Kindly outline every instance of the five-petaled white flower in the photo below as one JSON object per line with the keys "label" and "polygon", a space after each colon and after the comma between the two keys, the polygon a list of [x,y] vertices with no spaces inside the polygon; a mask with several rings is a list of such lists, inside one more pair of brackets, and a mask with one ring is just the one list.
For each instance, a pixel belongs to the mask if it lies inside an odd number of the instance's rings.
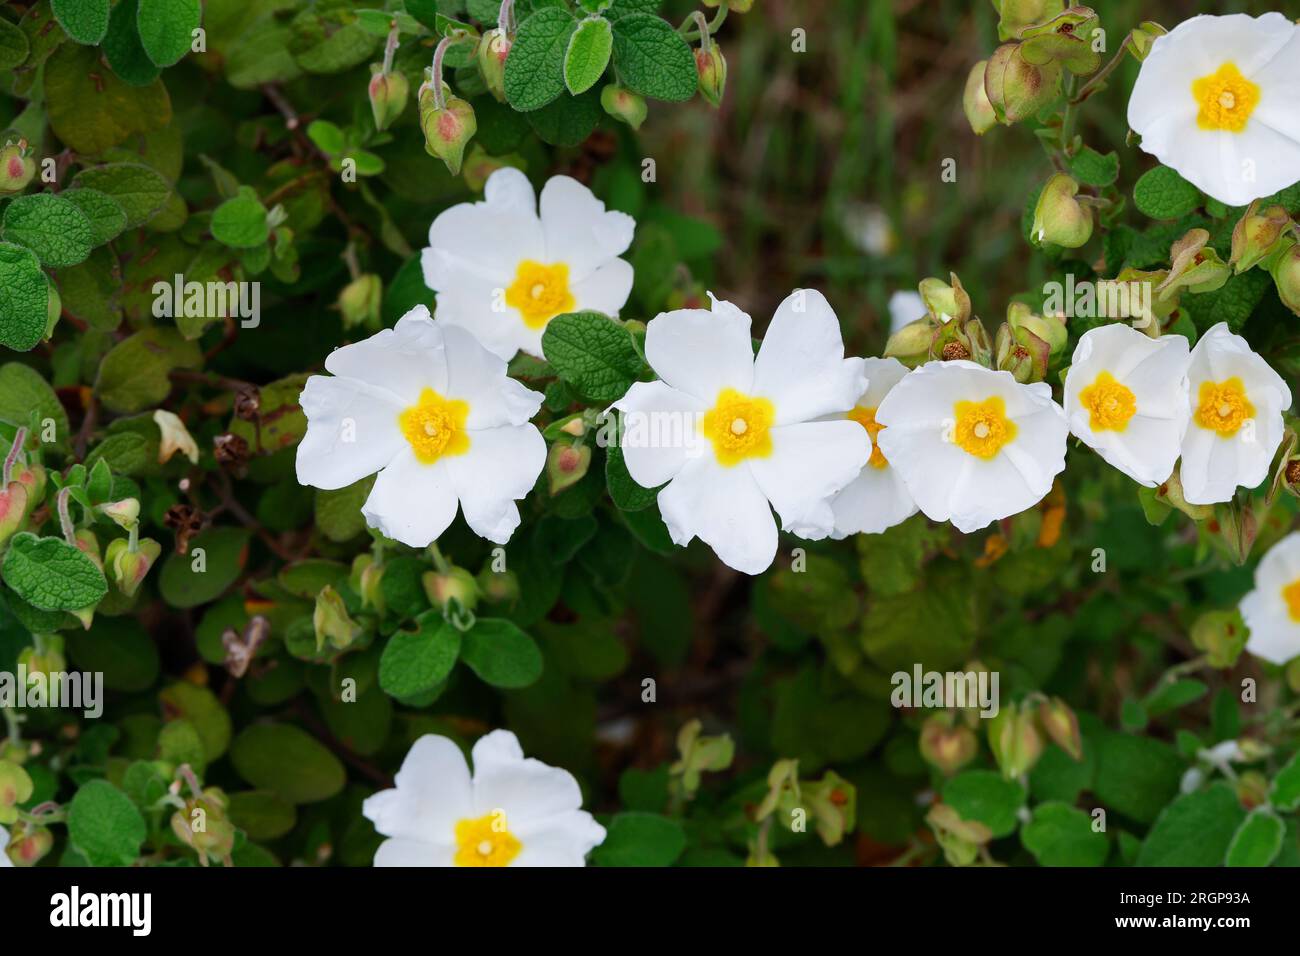
{"label": "five-petaled white flower", "polygon": [[1287,383],[1258,355],[1252,351],[1244,338],[1229,331],[1226,323],[1219,323],[1207,331],[1192,350],[1188,375],[1191,418],[1182,442],[1180,476],[1186,501],[1196,504],[1211,504],[1230,500],[1238,486],[1254,488],[1264,481],[1284,430],[1282,413],[1290,407],[1292,399]]}
{"label": "five-petaled white flower", "polygon": [[624,415],[623,453],[631,477],[647,489],[668,483],[658,494],[658,506],[674,542],[682,546],[698,535],[729,566],[751,575],[764,571],[775,559],[778,535],[771,507],[780,515],[783,529],[807,538],[825,538],[835,526],[829,498],[855,478],[871,454],[868,432],[852,420],[816,420],[851,409],[867,385],[861,358],[845,358],[839,322],[825,298],[814,290],[799,290],[780,304],[756,357],[750,340],[751,317],[728,302],[714,299],[712,310],[689,309],[660,314],[646,325],[645,355],[660,381],[635,384],[615,405]]}
{"label": "five-petaled white flower", "polygon": [[534,189],[522,171],[507,167],[495,171],[486,182],[484,202],[457,204],[437,216],[430,229],[429,246],[421,252],[424,282],[437,293],[436,315],[439,320],[469,329],[489,351],[509,361],[520,350],[542,358],[542,333],[555,315],[588,309],[616,316],[626,302],[633,283],[632,265],[618,257],[632,244],[635,221],[623,212],[609,211],[585,186],[566,176],[553,176],[541,190],[539,215]]}
{"label": "five-petaled white flower", "polygon": [[869,384],[853,408],[843,416],[862,425],[871,437],[873,445],[869,460],[857,477],[831,500],[835,526],[831,537],[840,538],[857,533],[880,533],[901,522],[917,512],[918,508],[897,470],[891,467],[879,445],[878,436],[883,427],[876,420],[876,411],[891,389],[908,373],[908,369],[895,358],[866,358],[863,363]]}
{"label": "five-petaled white flower", "polygon": [[1155,40],[1141,68],[1128,105],[1128,125],[1142,137],[1141,147],[1212,197],[1230,206],[1244,206],[1256,198],[1268,196],[1300,179],[1300,28],[1283,14],[1272,11],[1256,19],[1244,14],[1193,17]]}
{"label": "five-petaled white flower", "polygon": [[1263,557],[1255,570],[1254,589],[1241,600],[1240,610],[1250,634],[1245,648],[1256,657],[1281,665],[1300,655],[1300,532],[1292,532],[1272,547]]}
{"label": "five-petaled white flower", "polygon": [[877,438],[887,460],[900,473],[909,492],[926,515],[936,521],[949,521],[965,534],[1033,506],[1049,492],[1056,475],[1063,471],[1068,428],[1063,410],[1053,400],[1047,383],[1019,384],[1008,371],[992,371],[968,360],[930,361],[903,378],[884,399],[876,413],[876,422],[883,427]]}
{"label": "five-petaled white flower", "polygon": [[472,748],[473,777],[459,748],[450,738],[425,734],[413,744],[394,780],[397,787],[376,793],[364,802],[363,813],[386,839],[375,854],[374,866],[584,866],[586,854],[605,840],[605,830],[582,808],[582,795],[576,779],[567,771],[524,756],[515,734],[499,729],[482,736]]}
{"label": "five-petaled white flower", "polygon": [[1125,324],[1111,324],[1087,331],[1079,340],[1064,385],[1064,406],[1071,432],[1101,455],[1108,463],[1146,487],[1153,487],[1169,478],[1179,455],[1180,444],[1189,419],[1187,373],[1190,347],[1185,337],[1175,334],[1153,339]]}
{"label": "five-petaled white flower", "polygon": [[310,377],[299,400],[309,424],[296,456],[299,483],[325,489],[339,489],[378,471],[378,476],[362,510],[370,526],[411,547],[425,547],[442,534],[455,517],[458,505],[473,532],[496,543],[505,543],[521,521],[516,501],[532,489],[545,461],[546,445],[538,429],[529,423],[544,397],[506,376],[506,362],[486,350],[465,329],[432,320],[423,305],[403,315],[395,327],[331,352],[324,365],[334,375]]}

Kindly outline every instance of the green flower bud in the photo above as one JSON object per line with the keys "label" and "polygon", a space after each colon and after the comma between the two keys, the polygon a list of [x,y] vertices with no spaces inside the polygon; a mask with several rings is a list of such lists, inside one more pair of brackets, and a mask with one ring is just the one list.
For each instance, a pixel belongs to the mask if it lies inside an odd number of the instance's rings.
{"label": "green flower bud", "polygon": [[361,597],[363,609],[372,609],[383,615],[385,608],[385,604],[381,585],[384,572],[384,565],[376,561],[372,554],[359,554],[353,561],[350,580],[351,587]]}
{"label": "green flower bud", "polygon": [[18,807],[31,798],[34,788],[31,778],[21,766],[8,760],[0,761],[0,825],[10,825],[18,818]]}
{"label": "green flower bud", "polygon": [[0,195],[22,192],[35,176],[36,166],[34,159],[29,155],[26,142],[21,140],[15,143],[9,143],[0,149]]}
{"label": "green flower bud", "polygon": [[989,62],[985,60],[975,64],[968,75],[963,95],[963,109],[973,131],[978,135],[982,135],[997,124],[997,117],[985,91],[985,73]]}
{"label": "green flower bud", "polygon": [[1232,269],[1221,260],[1217,252],[1208,245],[1210,237],[1207,230],[1196,228],[1190,230],[1171,247],[1171,266],[1168,276],[1156,289],[1157,298],[1167,298],[1172,291],[1185,289],[1196,294],[1215,291],[1223,286],[1231,276]]}
{"label": "green flower bud", "polygon": [[440,608],[447,608],[453,599],[465,610],[471,611],[476,607],[479,597],[479,588],[474,576],[464,568],[454,566],[446,573],[434,571],[426,572],[422,577],[422,583],[427,597],[431,604]]}
{"label": "green flower bud", "polygon": [[337,302],[345,329],[365,327],[377,330],[381,324],[381,308],[383,289],[380,277],[374,274],[363,274],[350,282],[340,293]]}
{"label": "green flower bud", "polygon": [[203,790],[201,794],[185,801],[184,807],[177,810],[171,817],[171,827],[178,839],[198,853],[201,865],[206,866],[211,862],[224,862],[233,850],[236,836],[236,829],[226,816],[227,798],[222,790],[210,787]]}
{"label": "green flower bud", "polygon": [[927,317],[910,323],[890,335],[883,353],[885,357],[895,358],[911,369],[929,360],[931,346],[935,338],[936,326],[933,320]]}
{"label": "green flower bud", "polygon": [[802,797],[814,821],[817,833],[827,847],[838,846],[846,833],[852,832],[856,824],[856,787],[832,771],[828,770],[820,781],[806,781],[801,784]]}
{"label": "green flower bud", "polygon": [[1209,611],[1201,614],[1192,625],[1190,637],[1194,646],[1207,655],[1211,667],[1222,669],[1234,667],[1244,649],[1249,634],[1238,609],[1225,611]]}
{"label": "green flower bud", "polygon": [[161,546],[157,541],[147,538],[138,540],[134,552],[130,547],[129,540],[119,538],[110,542],[105,551],[105,565],[111,579],[122,594],[128,598],[134,596],[140,585],[161,553]]}
{"label": "green flower bud", "polygon": [[798,760],[786,758],[776,761],[769,772],[767,780],[768,792],[755,810],[755,820],[760,822],[779,810],[785,818],[789,819],[790,811],[799,805],[801,798],[800,785],[798,779]]}
{"label": "green flower bud", "polygon": [[479,69],[488,90],[499,102],[506,102],[504,87],[505,62],[512,45],[511,40],[501,28],[495,28],[484,33],[478,43],[475,53]]}
{"label": "green flower bud", "polygon": [[493,572],[489,563],[482,569],[476,579],[482,597],[488,602],[494,604],[510,604],[517,600],[520,594],[520,588],[517,575],[512,571]]}
{"label": "green flower bud", "polygon": [[49,853],[53,846],[54,838],[50,830],[42,826],[20,821],[10,835],[10,841],[5,852],[15,867],[33,867]]}
{"label": "green flower bud", "polygon": [[1152,45],[1158,37],[1167,33],[1166,29],[1157,23],[1150,21],[1142,23],[1130,32],[1130,51],[1138,62],[1144,61],[1150,51]]}
{"label": "green flower bud", "polygon": [[1214,506],[1193,504],[1186,501],[1181,482],[1180,473],[1176,468],[1171,476],[1156,489],[1156,500],[1175,508],[1195,521],[1203,521],[1213,516]]}
{"label": "green flower bud", "polygon": [[1040,703],[1038,714],[1040,722],[1048,737],[1076,761],[1081,761],[1083,757],[1081,736],[1077,717],[1069,706],[1059,698],[1053,697]]}
{"label": "green flower bud", "polygon": [[1230,263],[1237,274],[1247,271],[1273,253],[1282,241],[1284,234],[1293,223],[1285,207],[1275,205],[1261,211],[1258,210],[1259,200],[1255,200],[1233,229]]}
{"label": "green flower bud", "polygon": [[931,317],[944,324],[954,319],[963,324],[970,316],[972,311],[971,301],[955,272],[950,274],[951,286],[936,278],[926,278],[919,283],[918,291]]}
{"label": "green flower bud", "polygon": [[1042,381],[1046,376],[1050,353],[1048,343],[1026,328],[1017,328],[1008,323],[1003,323],[998,329],[995,339],[995,369],[1009,371],[1018,382],[1025,383]]}
{"label": "green flower bud", "polygon": [[1065,8],[1065,0],[992,0],[1000,18],[998,27],[999,39],[1006,40],[1018,38],[1026,28],[1049,20],[1061,13]]}
{"label": "green flower bud", "polygon": [[84,528],[74,531],[74,543],[77,548],[92,559],[97,566],[102,570],[104,565],[97,537],[89,528]]}
{"label": "green flower bud", "polygon": [[699,82],[699,90],[704,99],[715,107],[719,107],[724,93],[727,75],[727,63],[718,44],[710,41],[707,51],[703,46],[695,50],[695,59]]}
{"label": "green flower bud", "polygon": [[403,111],[409,96],[409,80],[400,72],[383,73],[382,65],[375,64],[370,68],[374,71],[368,87],[368,93],[376,129],[381,131],[386,129],[396,121]]}
{"label": "green flower bud", "polygon": [[43,465],[36,463],[25,463],[20,461],[15,463],[11,473],[11,479],[23,485],[27,494],[27,511],[28,517],[38,507],[44,497],[47,478],[47,472]]}
{"label": "green flower bud", "polygon": [[1035,725],[1035,713],[1030,709],[1020,709],[1014,704],[1003,707],[989,723],[989,743],[1004,777],[1008,779],[1016,779],[1028,773],[1038,761],[1043,749],[1043,741]]}
{"label": "green flower bud", "polygon": [[615,84],[609,84],[602,89],[600,98],[601,104],[606,113],[630,126],[638,131],[648,114],[647,101],[641,96]]}
{"label": "green flower bud", "polygon": [[974,733],[968,726],[954,724],[951,715],[944,714],[928,717],[923,724],[919,738],[920,753],[924,760],[946,776],[951,776],[974,759],[978,749],[978,742]]}
{"label": "green flower bud", "polygon": [[1240,774],[1235,783],[1235,787],[1238,800],[1244,809],[1249,810],[1269,804],[1271,784],[1267,776],[1257,770],[1246,770]]}
{"label": "green flower bud", "polygon": [[137,498],[127,498],[117,501],[98,505],[95,510],[125,530],[129,530],[137,525],[140,511],[140,504]]}
{"label": "green flower bud", "polygon": [[0,492],[0,546],[4,543],[24,526],[29,509],[30,500],[27,488],[21,481],[15,480],[10,482],[6,489]]}
{"label": "green flower bud", "polygon": [[1282,302],[1293,312],[1300,316],[1300,243],[1294,243],[1286,251],[1276,254],[1270,270]]}
{"label": "green flower bud", "polygon": [[1024,60],[1018,43],[1008,43],[998,48],[989,60],[985,72],[985,94],[999,122],[1005,125],[1011,125],[1033,117],[1053,101],[1059,93],[1062,68],[1055,62],[1036,66]]}
{"label": "green flower bud", "polygon": [[682,788],[688,796],[698,791],[703,773],[725,770],[730,766],[734,757],[734,744],[730,735],[701,736],[702,724],[697,718],[689,721],[680,728],[676,742],[680,757],[669,768],[670,774],[681,778]]}
{"label": "green flower bud", "polygon": [[1069,8],[1045,22],[1026,28],[1022,33],[1021,55],[1029,63],[1036,66],[1059,64],[1077,75],[1086,75],[1094,72],[1101,66],[1101,54],[1093,49],[1093,34],[1099,24],[1097,14],[1087,7],[1075,6]]}
{"label": "green flower bud", "polygon": [[973,821],[963,821],[955,809],[945,804],[937,803],[930,808],[925,820],[931,828],[949,863],[954,866],[968,866],[977,859],[980,849],[992,840],[992,832],[985,824]]}
{"label": "green flower bud", "polygon": [[468,102],[452,95],[444,83],[444,106],[438,109],[432,85],[426,82],[421,88],[419,96],[420,122],[425,138],[426,151],[431,155],[444,161],[452,175],[458,175],[466,146],[477,130],[476,117],[472,107]]}
{"label": "green flower bud", "polygon": [[34,645],[23,649],[18,658],[18,663],[25,667],[29,675],[51,675],[67,672],[67,661],[64,652],[64,639],[56,634],[36,636]]}
{"label": "green flower bud", "polygon": [[[755,0],[731,0],[728,5],[730,12],[739,13],[745,13],[751,10]],[[704,6],[708,8],[716,8],[720,6],[720,0],[702,0]]]}
{"label": "green flower bud", "polygon": [[1091,237],[1093,229],[1092,211],[1076,199],[1080,186],[1074,179],[1062,173],[1056,173],[1048,181],[1039,197],[1031,229],[1031,238],[1038,246],[1049,243],[1072,249],[1085,245]]}
{"label": "green flower bud", "polygon": [[592,453],[589,445],[574,445],[557,441],[549,448],[546,464],[546,470],[551,494],[556,494],[577,483],[587,474],[591,461]]}
{"label": "green flower bud", "polygon": [[318,594],[316,599],[313,620],[318,652],[323,650],[327,644],[334,649],[340,651],[346,650],[361,636],[363,628],[350,617],[342,598],[332,586],[326,585]]}
{"label": "green flower bud", "polygon": [[1063,316],[1058,315],[1040,316],[1036,314],[1025,303],[1011,303],[1008,308],[1007,320],[1013,330],[1026,330],[1048,344],[1051,356],[1055,357],[1063,351],[1068,341],[1068,330]]}

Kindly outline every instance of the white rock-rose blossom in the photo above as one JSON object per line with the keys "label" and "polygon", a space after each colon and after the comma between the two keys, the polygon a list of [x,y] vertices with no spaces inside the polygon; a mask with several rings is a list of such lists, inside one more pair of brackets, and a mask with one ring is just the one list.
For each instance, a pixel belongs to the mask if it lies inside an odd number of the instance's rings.
{"label": "white rock-rose blossom", "polygon": [[362,510],[369,525],[389,537],[413,547],[424,548],[444,532],[460,510],[473,532],[495,543],[506,543],[521,520],[516,501],[530,492],[545,463],[546,447],[539,430],[529,422],[544,398],[506,375],[506,362],[484,349],[465,329],[433,321],[422,305],[404,315],[393,328],[331,352],[324,365],[332,375],[310,377],[299,400],[309,424],[296,456],[298,482],[323,489],[339,489],[377,472],[377,477]]}
{"label": "white rock-rose blossom", "polygon": [[480,867],[513,866],[584,866],[586,855],[605,840],[606,831],[582,807],[582,793],[570,772],[524,756],[516,736],[507,730],[495,730],[481,737],[472,748],[473,776],[459,747],[450,738],[425,734],[414,743],[395,777],[395,788],[376,793],[364,802],[363,813],[386,839],[375,853],[374,866],[457,866]]}
{"label": "white rock-rose blossom", "polygon": [[730,568],[756,575],[773,564],[779,538],[772,508],[780,515],[782,529],[810,539],[825,538],[835,528],[830,498],[856,477],[872,452],[867,431],[853,420],[817,420],[849,411],[867,386],[861,358],[845,358],[839,322],[821,293],[805,289],[792,294],[778,308],[755,358],[748,315],[726,301],[713,299],[713,310],[687,309],[661,314],[647,323],[645,356],[660,380],[635,384],[614,406],[623,413],[622,451],[630,474],[644,488],[666,485],[657,493],[660,512],[674,542],[683,546],[699,536]]}
{"label": "white rock-rose blossom", "polygon": [[1300,532],[1292,532],[1272,547],[1259,562],[1254,575],[1254,588],[1240,602],[1240,611],[1250,633],[1245,650],[1262,659],[1280,665],[1300,655]]}
{"label": "white rock-rose blossom", "polygon": [[508,361],[520,350],[542,358],[542,335],[550,320],[559,314],[590,310],[617,317],[633,286],[633,268],[620,257],[631,244],[636,223],[628,214],[608,210],[587,188],[568,176],[553,176],[543,187],[539,200],[525,174],[509,166],[494,172],[487,180],[483,202],[458,204],[442,212],[430,227],[429,246],[422,250],[421,260],[425,284],[436,293],[437,320],[468,329],[490,351]]}

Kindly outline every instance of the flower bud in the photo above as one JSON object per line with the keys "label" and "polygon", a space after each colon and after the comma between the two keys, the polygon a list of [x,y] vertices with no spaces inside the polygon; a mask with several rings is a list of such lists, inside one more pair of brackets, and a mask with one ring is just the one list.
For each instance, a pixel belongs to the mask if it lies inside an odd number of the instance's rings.
{"label": "flower bud", "polygon": [[992,840],[992,832],[984,823],[963,820],[955,809],[945,804],[935,803],[927,814],[926,821],[935,834],[936,840],[942,848],[948,862],[954,866],[967,866],[975,861],[981,848]]}
{"label": "flower bud", "polygon": [[1041,725],[1049,738],[1076,761],[1083,760],[1082,741],[1077,717],[1070,707],[1058,697],[1053,697],[1040,703],[1038,714]]}
{"label": "flower bud", "polygon": [[93,531],[88,528],[83,528],[75,531],[73,544],[93,561],[103,571],[104,564],[97,538]]}
{"label": "flower bud", "polygon": [[128,598],[134,596],[142,582],[161,553],[161,546],[157,541],[147,538],[137,540],[136,550],[132,551],[128,540],[119,538],[110,542],[105,551],[105,564],[110,577],[122,594]]}
{"label": "flower bud", "polygon": [[683,790],[689,796],[698,791],[703,773],[725,770],[731,765],[735,751],[733,739],[727,734],[712,736],[702,735],[702,722],[693,718],[679,729],[676,742],[680,758],[669,767],[669,774],[680,778]]}
{"label": "flower bud", "polygon": [[0,492],[0,545],[4,544],[15,533],[21,529],[26,519],[30,501],[27,488],[21,481],[15,480],[10,482],[6,489]]}
{"label": "flower bud", "polygon": [[1033,117],[1056,98],[1060,89],[1061,67],[1055,62],[1037,66],[1029,63],[1022,57],[1018,43],[1008,43],[998,48],[991,57],[985,70],[985,94],[999,122],[1008,126]]}
{"label": "flower bud", "polygon": [[1237,274],[1247,271],[1273,253],[1281,241],[1284,233],[1292,223],[1290,216],[1284,207],[1275,205],[1261,211],[1258,210],[1259,201],[1255,200],[1233,229],[1230,262]]}
{"label": "flower bud", "polygon": [[23,485],[27,493],[27,512],[28,516],[39,506],[44,497],[47,478],[46,468],[39,463],[25,463],[20,461],[15,463],[11,473],[11,479]]}
{"label": "flower bud", "polygon": [[1248,811],[1269,804],[1270,794],[1270,781],[1264,774],[1257,770],[1247,770],[1242,772],[1235,782],[1235,788],[1238,800],[1242,807]]}
{"label": "flower bud", "polygon": [[342,651],[348,649],[362,633],[363,628],[350,617],[342,598],[332,586],[326,584],[317,595],[313,617],[313,621],[318,652],[324,650],[326,643],[335,650]]}
{"label": "flower bud", "polygon": [[580,481],[588,472],[592,455],[591,448],[587,445],[574,445],[557,441],[549,448],[546,465],[546,469],[551,494],[556,494]]}
{"label": "flower bud", "polygon": [[409,80],[400,72],[383,73],[383,67],[375,63],[372,67],[373,74],[368,87],[368,93],[376,130],[383,131],[394,123],[403,111],[409,96]]}
{"label": "flower bud", "polygon": [[1072,249],[1085,245],[1091,237],[1093,229],[1093,218],[1091,210],[1082,205],[1076,198],[1080,187],[1074,179],[1062,173],[1056,173],[1048,181],[1039,197],[1031,229],[1031,238],[1038,245],[1049,243]]}
{"label": "flower bud", "polygon": [[426,572],[421,578],[427,598],[433,606],[446,609],[454,599],[464,610],[472,611],[478,603],[479,593],[478,585],[473,575],[464,568],[454,566],[446,573],[434,571]]}
{"label": "flower bud", "polygon": [[36,636],[34,645],[23,649],[18,656],[18,663],[25,667],[29,675],[51,675],[67,672],[67,662],[64,652],[64,638],[55,634]]}
{"label": "flower bud", "polygon": [[1028,773],[1038,761],[1043,749],[1043,741],[1035,725],[1035,715],[1032,709],[1010,705],[1001,709],[996,717],[992,718],[989,725],[989,742],[1004,777],[1008,779],[1016,779]]}
{"label": "flower bud", "polygon": [[1208,245],[1210,236],[1206,229],[1193,228],[1171,246],[1171,267],[1167,277],[1155,289],[1158,298],[1165,299],[1174,291],[1184,289],[1196,294],[1215,291],[1223,286],[1232,275],[1232,269],[1221,260],[1216,250]]}
{"label": "flower bud", "polygon": [[137,498],[127,498],[114,502],[110,502],[96,506],[96,511],[108,518],[123,529],[128,530],[137,525],[140,511],[140,504]]}
{"label": "flower bud", "polygon": [[225,861],[233,851],[236,834],[235,826],[226,818],[227,798],[222,790],[211,787],[203,790],[200,795],[191,797],[171,817],[171,827],[178,839],[198,853],[201,865],[206,866],[211,862]]}
{"label": "flower bud", "polygon": [[373,609],[382,615],[385,610],[385,603],[381,585],[384,572],[384,565],[376,561],[372,554],[362,553],[355,558],[352,565],[350,583],[352,588],[361,598],[363,609]]}
{"label": "flower bud", "polygon": [[34,788],[31,778],[21,766],[8,760],[0,761],[0,825],[10,825],[17,819],[19,806],[31,798]]}
{"label": "flower bud", "polygon": [[630,126],[638,131],[648,114],[647,101],[641,96],[615,84],[609,84],[602,89],[600,98],[601,104],[606,113]]}
{"label": "flower bud", "polygon": [[774,763],[767,777],[768,791],[755,810],[754,818],[758,823],[777,811],[788,820],[791,812],[801,802],[801,793],[798,778],[798,759],[783,758]]}
{"label": "flower bud", "polygon": [[937,328],[935,320],[927,317],[909,323],[890,335],[883,353],[885,357],[895,358],[910,368],[916,367],[929,359]]}
{"label": "flower bud", "polygon": [[345,329],[365,327],[377,330],[381,324],[382,283],[380,277],[374,274],[363,274],[354,279],[340,292],[337,302]]}
{"label": "flower bud", "polygon": [[444,106],[438,109],[432,84],[426,83],[421,88],[419,96],[420,122],[425,138],[426,151],[431,155],[444,161],[452,175],[459,175],[465,147],[477,130],[475,113],[469,102],[452,95],[444,83]]}
{"label": "flower bud", "polygon": [[839,845],[845,834],[852,831],[856,824],[856,787],[832,771],[827,770],[820,781],[806,781],[801,784],[802,797],[813,819],[819,836],[827,847]]}
{"label": "flower bud", "polygon": [[10,835],[10,840],[5,852],[15,867],[33,867],[49,853],[53,846],[54,838],[50,830],[45,827],[21,821]]}
{"label": "flower bud", "polygon": [[1143,62],[1150,51],[1152,45],[1158,37],[1168,32],[1164,27],[1152,21],[1146,21],[1130,32],[1130,44],[1129,48],[1137,62]]}
{"label": "flower bud", "polygon": [[947,323],[953,319],[963,323],[970,317],[972,309],[971,301],[956,274],[950,274],[951,285],[932,277],[922,280],[918,287],[920,295],[931,317],[942,323]]}
{"label": "flower bud", "polygon": [[[160,440],[158,458],[159,464],[166,464],[178,451],[193,464],[198,464],[199,454],[197,444],[181,419],[175,413],[162,409],[156,409],[152,417],[160,432]],[[239,414],[240,401],[237,397],[235,414]]]}
{"label": "flower bud", "polygon": [[1046,21],[1060,14],[1065,7],[1065,0],[992,0],[999,15],[999,39],[1004,40],[1014,39],[1020,36],[1027,27]]}
{"label": "flower bud", "polygon": [[1238,566],[1243,565],[1249,556],[1259,531],[1258,519],[1253,506],[1249,501],[1243,504],[1234,500],[1215,506],[1214,520],[1204,527],[1212,531],[1217,523],[1219,535],[1217,542],[1226,552],[1229,558]]}
{"label": "flower bud", "polygon": [[1024,303],[1014,302],[1008,306],[1007,320],[1014,331],[1024,330],[1030,332],[1039,339],[1047,343],[1051,356],[1055,357],[1063,351],[1068,341],[1068,330],[1063,316],[1059,315],[1040,316],[1032,312],[1031,308]]}
{"label": "flower bud", "polygon": [[727,75],[727,63],[718,44],[710,41],[707,51],[703,46],[695,50],[695,59],[699,82],[700,93],[714,108],[719,106],[724,93]]}
{"label": "flower bud", "polygon": [[1228,611],[1216,610],[1202,613],[1193,624],[1190,633],[1191,641],[1196,648],[1206,654],[1210,666],[1220,670],[1234,667],[1244,649],[1248,633],[1239,611],[1234,609]]}
{"label": "flower bud", "polygon": [[505,32],[498,27],[484,33],[479,41],[475,53],[480,72],[488,90],[499,102],[506,102],[504,87],[505,62],[512,44]]}
{"label": "flower bud", "polygon": [[994,368],[1010,372],[1017,381],[1023,384],[1042,381],[1046,377],[1050,354],[1050,345],[1027,328],[1017,328],[1009,323],[1003,323],[996,333],[994,351]]}
{"label": "flower bud", "polygon": [[967,78],[963,96],[963,109],[974,133],[982,135],[997,124],[997,117],[985,91],[985,72],[989,61],[980,61],[973,66]]}
{"label": "flower bud", "polygon": [[925,760],[946,776],[951,776],[974,759],[979,748],[975,733],[965,725],[954,726],[951,717],[947,715],[937,715],[927,718],[922,727],[919,739],[920,753]]}
{"label": "flower bud", "polygon": [[1077,75],[1086,75],[1094,72],[1101,66],[1101,55],[1093,47],[1093,35],[1099,23],[1096,13],[1086,6],[1072,6],[1048,20],[1022,30],[1020,52],[1025,61],[1036,66],[1059,64]]}
{"label": "flower bud", "polygon": [[9,143],[0,149],[0,195],[17,193],[23,191],[35,176],[36,166],[34,159],[29,155],[25,141],[21,140],[15,143]]}
{"label": "flower bud", "polygon": [[1214,506],[1193,504],[1186,501],[1184,494],[1179,470],[1175,469],[1168,479],[1156,488],[1156,500],[1178,510],[1193,520],[1200,522],[1213,516]]}
{"label": "flower bud", "polygon": [[520,594],[520,588],[517,575],[512,571],[494,572],[489,564],[482,569],[476,579],[481,594],[486,601],[493,604],[510,604],[517,600]]}
{"label": "flower bud", "polygon": [[1295,243],[1286,251],[1276,255],[1271,272],[1282,302],[1293,312],[1300,316],[1300,243]]}

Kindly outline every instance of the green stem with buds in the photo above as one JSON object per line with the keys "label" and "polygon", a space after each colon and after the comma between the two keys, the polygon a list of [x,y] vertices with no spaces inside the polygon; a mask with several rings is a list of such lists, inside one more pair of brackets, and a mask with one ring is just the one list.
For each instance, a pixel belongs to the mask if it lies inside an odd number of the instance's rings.
{"label": "green stem with buds", "polygon": [[58,513],[62,532],[65,539],[70,545],[76,546],[75,527],[71,517],[69,501],[70,501],[71,487],[64,487],[59,492],[56,500]]}
{"label": "green stem with buds", "polygon": [[708,49],[704,44],[704,38],[716,34],[725,21],[729,11],[729,0],[721,0],[718,11],[713,20],[706,23],[702,12],[696,11],[686,18],[678,28],[678,32],[688,41],[701,38],[703,48]]}
{"label": "green stem with buds", "polygon": [[1083,102],[1100,89],[1101,85],[1119,65],[1130,51],[1131,47],[1131,35],[1126,37],[1116,55],[1089,80],[1070,100],[1070,105],[1075,105]]}

